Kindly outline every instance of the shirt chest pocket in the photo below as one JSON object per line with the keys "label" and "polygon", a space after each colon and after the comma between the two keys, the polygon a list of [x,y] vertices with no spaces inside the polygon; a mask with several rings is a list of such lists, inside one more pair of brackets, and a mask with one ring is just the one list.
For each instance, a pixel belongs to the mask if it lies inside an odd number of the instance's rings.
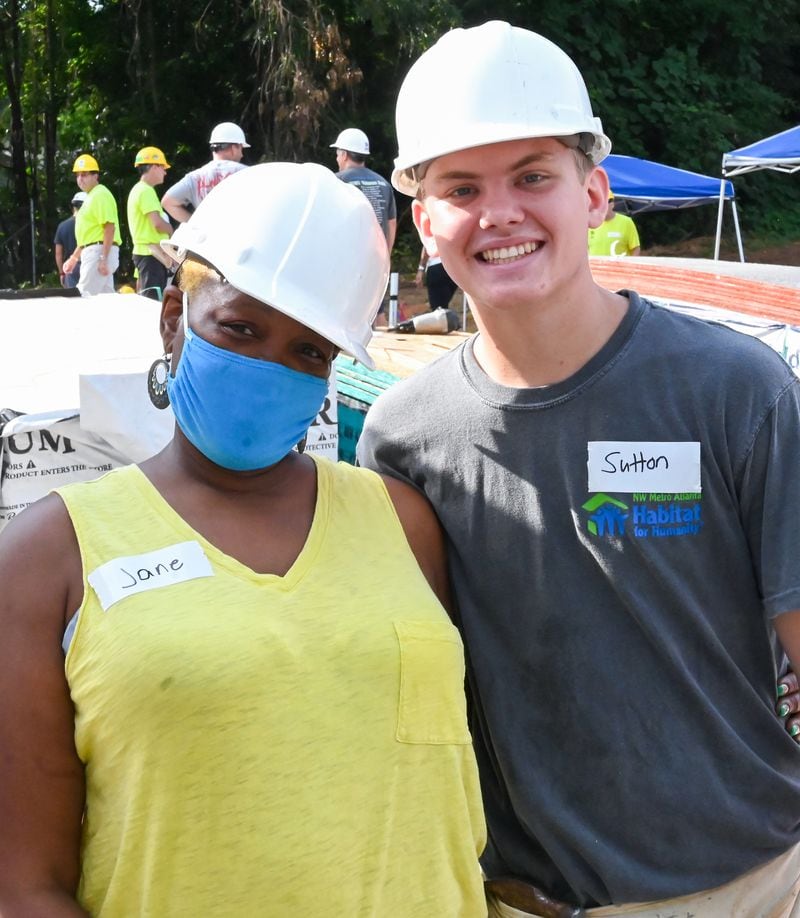
{"label": "shirt chest pocket", "polygon": [[400,687],[396,739],[403,743],[446,745],[471,743],[467,720],[464,690],[465,667],[463,645],[457,629],[449,622],[417,621],[396,621],[394,624],[400,650]]}

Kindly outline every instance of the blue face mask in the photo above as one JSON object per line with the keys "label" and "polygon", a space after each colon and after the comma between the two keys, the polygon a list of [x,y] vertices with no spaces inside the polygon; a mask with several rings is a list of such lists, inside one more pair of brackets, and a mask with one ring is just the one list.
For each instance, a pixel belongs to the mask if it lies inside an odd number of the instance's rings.
{"label": "blue face mask", "polygon": [[175,375],[167,376],[167,391],[178,426],[193,445],[215,464],[238,472],[267,468],[283,459],[306,434],[322,405],[327,393],[327,380],[291,369],[282,365],[244,356],[218,347],[195,335],[188,325],[187,300],[184,294],[184,343]]}

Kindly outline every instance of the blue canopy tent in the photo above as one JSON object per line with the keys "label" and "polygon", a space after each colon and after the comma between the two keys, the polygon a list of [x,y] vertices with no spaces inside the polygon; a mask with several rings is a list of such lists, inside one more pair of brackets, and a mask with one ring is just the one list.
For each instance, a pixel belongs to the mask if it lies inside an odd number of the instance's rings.
{"label": "blue canopy tent", "polygon": [[[623,203],[626,211],[633,214],[662,210],[683,209],[718,202],[721,192],[719,179],[689,171],[630,156],[611,154],[601,163],[609,176],[610,184],[617,201]],[[741,240],[738,230],[738,220],[732,182],[727,181],[722,190],[724,200],[730,201],[739,244],[741,260],[743,260]]]}
{"label": "blue canopy tent", "polygon": [[767,169],[790,174],[800,171],[800,124],[794,127],[723,155],[722,160],[722,178],[720,182],[715,258],[718,260],[722,225],[723,209],[723,185],[731,183],[725,181],[725,177],[733,177],[755,171]]}

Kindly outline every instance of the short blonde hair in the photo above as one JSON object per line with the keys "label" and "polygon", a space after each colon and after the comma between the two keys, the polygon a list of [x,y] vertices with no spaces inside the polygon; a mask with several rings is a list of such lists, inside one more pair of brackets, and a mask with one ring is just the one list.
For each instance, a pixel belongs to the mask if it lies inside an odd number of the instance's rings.
{"label": "short blonde hair", "polygon": [[224,278],[211,266],[190,255],[181,263],[177,279],[180,289],[192,297],[200,291],[211,284],[224,282]]}

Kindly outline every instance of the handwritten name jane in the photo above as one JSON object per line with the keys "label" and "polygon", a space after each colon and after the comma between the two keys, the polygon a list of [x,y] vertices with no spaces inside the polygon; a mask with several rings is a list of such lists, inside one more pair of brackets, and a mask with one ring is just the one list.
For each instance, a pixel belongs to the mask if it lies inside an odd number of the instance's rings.
{"label": "handwritten name jane", "polygon": [[606,454],[603,458],[604,464],[599,471],[608,474],[614,474],[618,472],[642,473],[659,469],[667,470],[670,466],[667,456],[663,455],[647,455],[642,451],[642,450],[632,452],[629,458],[623,458],[621,451],[613,451]]}
{"label": "handwritten name jane", "polygon": [[125,579],[121,580],[120,585],[120,589],[129,589],[147,581],[170,574],[183,568],[185,563],[178,558],[174,558],[167,562],[157,562],[153,568],[143,567],[139,568],[133,573],[122,567],[119,568],[119,572]]}

